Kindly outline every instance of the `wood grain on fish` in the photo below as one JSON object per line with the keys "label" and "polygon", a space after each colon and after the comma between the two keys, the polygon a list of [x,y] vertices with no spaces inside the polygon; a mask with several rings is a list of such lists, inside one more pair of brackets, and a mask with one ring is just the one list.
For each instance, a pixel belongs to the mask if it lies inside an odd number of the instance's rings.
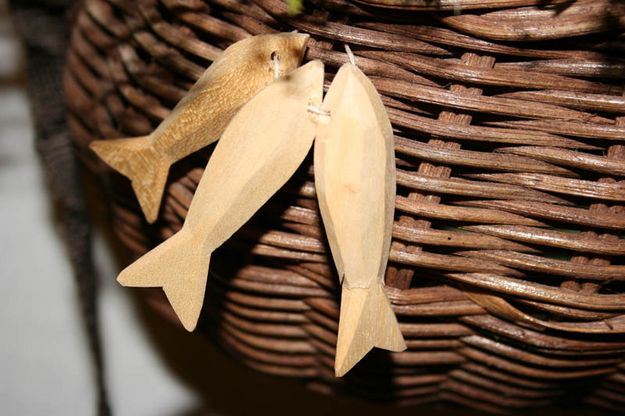
{"label": "wood grain on fish", "polygon": [[149,136],[123,139],[94,141],[90,146],[97,155],[113,168],[129,178],[142,210],[148,222],[153,223],[157,217],[170,166],[177,161],[218,140],[228,123],[240,108],[263,88],[274,80],[275,58],[279,60],[280,76],[299,67],[309,35],[294,33],[280,33],[249,37],[230,46],[210,66],[173,110]]}
{"label": "wood grain on fish", "polygon": [[309,105],[319,106],[322,101],[324,68],[320,61],[312,61],[268,86],[241,108],[226,129],[207,165],[190,206],[184,225],[180,231],[122,271],[117,279],[123,286],[162,287],[184,327],[190,331],[195,329],[203,301],[211,253],[229,238],[275,193],[279,190],[294,173],[308,154],[315,136],[316,125],[308,110]]}

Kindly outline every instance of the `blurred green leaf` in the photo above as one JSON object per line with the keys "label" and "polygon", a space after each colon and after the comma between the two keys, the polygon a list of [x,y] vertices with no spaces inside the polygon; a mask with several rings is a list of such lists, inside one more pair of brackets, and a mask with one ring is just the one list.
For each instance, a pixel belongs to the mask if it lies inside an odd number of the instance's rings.
{"label": "blurred green leaf", "polygon": [[288,5],[288,10],[289,14],[297,14],[301,13],[303,0],[286,0]]}

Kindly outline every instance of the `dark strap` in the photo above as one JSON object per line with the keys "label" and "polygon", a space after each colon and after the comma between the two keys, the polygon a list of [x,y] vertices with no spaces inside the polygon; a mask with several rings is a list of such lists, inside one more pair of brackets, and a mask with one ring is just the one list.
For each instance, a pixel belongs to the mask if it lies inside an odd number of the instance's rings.
{"label": "dark strap", "polygon": [[28,89],[36,128],[36,144],[53,196],[58,202],[62,212],[62,233],[78,288],[82,311],[83,322],[89,338],[98,392],[98,415],[107,416],[111,414],[105,385],[103,359],[98,322],[96,273],[93,260],[91,227],[77,160],[73,150],[67,126],[62,84],[62,77],[69,32],[68,12],[71,0],[11,0],[16,28],[23,39],[27,54]]}

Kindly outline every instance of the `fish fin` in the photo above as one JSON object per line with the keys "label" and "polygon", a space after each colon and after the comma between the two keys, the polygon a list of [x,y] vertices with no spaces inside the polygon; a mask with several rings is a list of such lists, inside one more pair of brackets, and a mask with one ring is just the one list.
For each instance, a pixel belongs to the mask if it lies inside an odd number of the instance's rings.
{"label": "fish fin", "polygon": [[195,328],[202,308],[210,260],[210,253],[205,253],[201,244],[183,229],[179,232],[137,260],[120,273],[117,280],[122,286],[139,287],[162,287],[172,307],[185,329],[192,332]]}
{"label": "fish fin", "polygon": [[343,376],[374,347],[397,352],[407,349],[397,319],[381,284],[374,283],[368,288],[349,288],[343,284],[339,328],[335,364],[335,372],[337,377]]}
{"label": "fish fin", "polygon": [[153,223],[157,218],[171,163],[152,146],[152,141],[150,136],[132,138],[94,141],[90,144],[90,148],[104,161],[111,167],[130,179],[132,187],[136,195],[142,210],[148,222]]}

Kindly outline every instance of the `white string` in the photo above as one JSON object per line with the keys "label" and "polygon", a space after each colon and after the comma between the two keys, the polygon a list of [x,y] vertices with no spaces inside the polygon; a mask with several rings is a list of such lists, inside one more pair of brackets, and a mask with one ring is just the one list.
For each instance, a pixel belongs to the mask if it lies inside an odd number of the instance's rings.
{"label": "white string", "polygon": [[278,55],[275,51],[272,55],[272,64],[274,80],[278,80],[280,77],[281,72],[280,65],[280,60]]}
{"label": "white string", "polygon": [[328,117],[331,115],[329,111],[325,111],[323,110],[318,106],[312,105],[314,104],[309,104],[307,108],[308,112],[321,116],[325,116]]}
{"label": "white string", "polygon": [[461,6],[459,2],[459,0],[453,0],[453,14],[457,16],[461,14]]}
{"label": "white string", "polygon": [[354,54],[348,44],[345,44],[344,46],[349,60],[352,65],[356,65],[355,60]]}

